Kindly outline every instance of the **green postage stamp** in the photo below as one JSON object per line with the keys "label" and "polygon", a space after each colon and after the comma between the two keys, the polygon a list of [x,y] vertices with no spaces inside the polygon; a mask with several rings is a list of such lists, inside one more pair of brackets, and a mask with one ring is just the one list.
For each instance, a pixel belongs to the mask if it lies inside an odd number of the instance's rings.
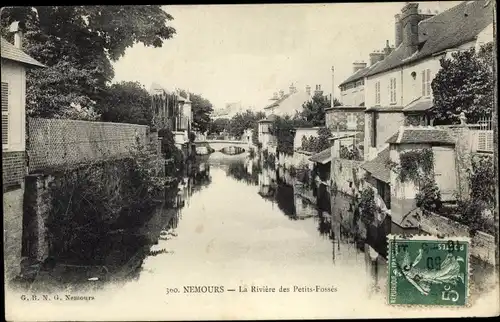
{"label": "green postage stamp", "polygon": [[456,237],[439,238],[431,236],[415,236],[409,237],[390,235],[388,239],[388,267],[389,271],[388,286],[388,302],[392,305],[425,305],[448,306],[464,306],[468,304],[469,282],[469,260],[470,238]]}

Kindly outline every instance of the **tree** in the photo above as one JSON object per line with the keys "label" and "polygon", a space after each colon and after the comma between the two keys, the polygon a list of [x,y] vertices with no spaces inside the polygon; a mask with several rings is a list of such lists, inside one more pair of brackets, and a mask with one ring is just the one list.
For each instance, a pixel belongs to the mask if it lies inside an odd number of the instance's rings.
{"label": "tree", "polygon": [[146,46],[161,47],[164,40],[171,38],[176,31],[165,23],[173,19],[171,15],[163,11],[160,6],[128,6],[47,6],[2,8],[0,18],[3,36],[9,37],[6,31],[11,22],[19,21],[21,28],[25,30],[23,49],[31,56],[48,66],[48,68],[30,70],[27,74],[27,110],[30,115],[46,117],[64,117],[71,104],[75,104],[85,108],[93,106],[105,90],[108,83],[112,80],[114,73],[111,63],[124,55],[126,49],[139,42]]}
{"label": "tree", "polygon": [[[210,124],[211,121],[210,116],[213,111],[213,106],[211,102],[200,94],[196,94],[190,93],[190,98],[192,106],[193,120],[193,130],[203,133],[208,132]],[[187,98],[187,91],[181,89],[181,95]]]}
{"label": "tree", "polygon": [[212,120],[209,126],[209,134],[213,134],[214,133],[219,134],[224,131],[228,131],[230,122],[230,119],[222,118]]}
{"label": "tree", "polygon": [[248,129],[253,129],[258,121],[264,118],[265,114],[262,112],[254,112],[251,110],[247,110],[243,113],[237,113],[231,120],[229,126],[229,133],[233,136],[239,137],[239,136],[243,135],[244,131]]}
{"label": "tree", "polygon": [[109,122],[128,123],[147,125],[152,125],[153,114],[151,108],[151,98],[146,89],[137,82],[120,82],[122,83],[113,84],[103,93],[98,105],[98,110],[101,114],[101,120]]}
{"label": "tree", "polygon": [[[300,117],[307,121],[312,123],[313,126],[325,126],[325,109],[331,107],[331,103],[328,97],[321,95],[317,94],[313,96],[312,100],[308,101],[303,104],[303,109],[300,114]],[[334,99],[334,106],[339,106],[342,104],[336,99]]]}
{"label": "tree", "polygon": [[333,136],[329,129],[325,128],[320,128],[318,131],[318,136],[316,137],[312,136],[308,138],[304,136],[302,139],[302,149],[311,152],[318,153],[326,149],[330,148],[330,141],[329,139]]}
{"label": "tree", "polygon": [[483,117],[488,117],[492,115],[494,101],[493,50],[493,43],[487,43],[477,53],[474,48],[465,51],[453,53],[450,59],[443,58],[440,62],[441,68],[432,82],[432,88],[434,100],[434,107],[430,114],[435,118],[436,123],[441,123],[448,124],[459,123],[459,116],[463,111],[469,123],[474,123]]}

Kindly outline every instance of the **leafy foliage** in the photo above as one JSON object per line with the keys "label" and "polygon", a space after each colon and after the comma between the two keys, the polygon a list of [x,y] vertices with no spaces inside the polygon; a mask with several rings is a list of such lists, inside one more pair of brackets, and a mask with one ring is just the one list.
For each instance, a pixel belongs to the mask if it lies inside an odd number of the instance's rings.
{"label": "leafy foliage", "polygon": [[263,119],[266,115],[262,112],[255,112],[251,110],[247,110],[242,113],[238,113],[234,116],[232,118],[229,123],[228,130],[231,136],[239,137],[243,134],[245,130],[249,129],[253,129],[259,120]]}
{"label": "leafy foliage", "polygon": [[209,134],[219,134],[224,131],[228,131],[230,122],[230,119],[223,118],[219,118],[212,121],[209,126]]}
{"label": "leafy foliage", "polygon": [[[312,98],[311,100],[304,103],[302,107],[304,107],[300,114],[300,118],[308,122],[313,126],[325,126],[325,110],[331,106],[331,103],[327,96],[320,95],[316,94]],[[339,106],[342,104],[336,99],[334,99],[334,106]]]}
{"label": "leafy foliage", "polygon": [[353,145],[349,145],[351,146],[341,146],[339,152],[339,154],[340,158],[350,160],[354,160],[361,161],[363,158],[363,154],[361,150],[357,147]]}
{"label": "leafy foliage", "polygon": [[459,123],[459,115],[463,111],[469,123],[475,123],[482,117],[486,117],[490,116],[494,107],[494,83],[493,66],[494,62],[493,55],[493,43],[487,43],[477,53],[474,48],[465,51],[453,53],[451,59],[444,58],[440,62],[441,68],[432,82],[432,88],[435,107],[432,112],[437,122],[442,123]]}
{"label": "leafy foliage", "polygon": [[375,195],[373,189],[370,187],[365,187],[361,192],[359,200],[359,206],[362,216],[363,222],[367,224],[373,222],[377,208],[375,201]]}
{"label": "leafy foliage", "polygon": [[398,174],[398,179],[403,183],[409,181],[414,182],[417,186],[421,186],[422,181],[433,174],[434,164],[434,159],[432,149],[427,148],[419,150],[412,150],[400,153],[400,164],[391,164],[392,169]]}
{"label": "leafy foliage", "polygon": [[[193,116],[192,125],[193,130],[203,133],[207,132],[210,126],[211,120],[210,116],[213,111],[213,106],[211,102],[200,94],[190,93],[190,97],[192,112]],[[181,89],[180,93],[182,97],[187,97],[187,91]]]}
{"label": "leafy foliage", "polygon": [[72,103],[84,109],[91,109],[106,89],[107,84],[112,80],[114,73],[111,63],[124,55],[126,49],[139,42],[146,46],[161,47],[164,40],[171,38],[175,33],[175,29],[166,24],[174,18],[157,5],[127,6],[56,6],[14,7],[2,8],[0,19],[2,35],[11,40],[12,35],[8,35],[6,30],[12,22],[18,21],[25,32],[24,50],[30,55],[49,67],[29,70],[27,74],[27,110],[30,115],[42,117],[67,117],[67,111]]}
{"label": "leafy foliage", "polygon": [[301,127],[310,127],[311,123],[298,116],[292,117],[285,115],[284,117],[278,116],[276,117],[271,126],[270,132],[277,138],[277,153],[283,153],[289,155],[293,155],[294,151],[294,145],[295,129]]}
{"label": "leafy foliage", "polygon": [[142,144],[138,138],[129,158],[111,163],[94,163],[78,169],[69,169],[58,176],[57,180],[49,187],[52,203],[46,223],[47,231],[47,237],[50,241],[50,254],[56,257],[65,255],[76,256],[84,260],[98,261],[104,259],[96,246],[103,235],[103,231],[108,231],[120,221],[125,227],[135,224],[150,214],[157,203],[155,199],[164,198],[169,198],[175,194],[164,194],[165,190],[176,191],[178,177],[167,175],[163,172],[163,162],[151,153],[152,147]]}
{"label": "leafy foliage", "polygon": [[151,99],[149,93],[137,82],[121,82],[110,86],[103,94],[98,105],[98,111],[101,115],[101,120],[108,122],[129,123],[147,125],[152,125],[153,113],[151,109]]}
{"label": "leafy foliage", "polygon": [[309,138],[305,137],[302,138],[302,149],[306,151],[311,152],[318,153],[326,149],[330,148],[330,144],[329,140],[332,136],[331,132],[326,128],[322,128],[318,130],[318,136],[316,137],[310,136]]}
{"label": "leafy foliage", "polygon": [[479,156],[476,158],[472,159],[471,168],[467,170],[469,177],[470,197],[458,201],[460,221],[469,226],[471,235],[480,230],[494,235],[493,213],[495,206],[495,180],[493,162],[491,156]]}
{"label": "leafy foliage", "polygon": [[491,156],[477,156],[479,157],[472,160],[471,169],[467,170],[469,174],[469,183],[471,191],[471,198],[485,203],[489,205],[494,205],[495,201],[495,179],[493,161]]}
{"label": "leafy foliage", "polygon": [[431,178],[426,178],[422,184],[422,186],[419,190],[415,197],[416,201],[416,206],[428,211],[439,211],[442,206],[441,196],[440,191],[435,181],[430,179]]}

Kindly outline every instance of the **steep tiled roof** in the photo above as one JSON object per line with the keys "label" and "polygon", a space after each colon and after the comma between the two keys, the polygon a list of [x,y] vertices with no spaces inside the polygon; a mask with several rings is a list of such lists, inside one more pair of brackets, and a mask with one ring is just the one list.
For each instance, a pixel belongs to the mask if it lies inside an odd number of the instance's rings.
{"label": "steep tiled roof", "polygon": [[382,151],[372,160],[366,162],[361,165],[361,168],[365,169],[368,172],[374,177],[383,182],[390,183],[390,170],[387,166],[387,164],[390,159],[390,152],[388,147]]}
{"label": "steep tiled roof", "polygon": [[309,158],[310,161],[319,163],[324,164],[331,162],[331,148],[328,148],[324,150],[316,154],[315,154]]}
{"label": "steep tiled roof", "polygon": [[287,94],[283,94],[285,95],[274,102],[265,107],[265,109],[267,109],[281,105],[280,104],[280,103],[287,99],[290,95],[289,93]]}
{"label": "steep tiled roof", "polygon": [[305,102],[310,100],[311,96],[307,92],[298,90],[298,91],[291,93],[284,94],[284,96],[268,105],[263,109],[268,110],[272,110],[274,114],[281,115],[287,115],[294,116],[296,112],[302,111],[303,107],[302,107]]}
{"label": "steep tiled roof", "polygon": [[[492,1],[478,0],[476,1],[465,1],[456,6],[428,19],[422,21],[419,25],[419,35],[421,42],[419,50],[414,54],[410,56],[406,56],[405,49],[402,44],[395,49],[390,55],[374,68],[365,75],[370,76],[387,71],[392,69],[444,51],[458,46],[474,40],[488,26],[493,23],[493,7],[494,5]],[[424,42],[423,40],[424,34],[426,39]]]}
{"label": "steep tiled roof", "polygon": [[386,143],[398,144],[411,143],[415,144],[420,143],[430,143],[439,144],[454,145],[455,141],[448,131],[429,126],[425,127],[415,126],[417,127],[410,126],[408,127],[403,127],[386,141]]}
{"label": "steep tiled roof", "polygon": [[28,65],[42,67],[47,67],[24,52],[20,49],[16,47],[2,37],[1,40],[1,58],[7,59],[19,62]]}

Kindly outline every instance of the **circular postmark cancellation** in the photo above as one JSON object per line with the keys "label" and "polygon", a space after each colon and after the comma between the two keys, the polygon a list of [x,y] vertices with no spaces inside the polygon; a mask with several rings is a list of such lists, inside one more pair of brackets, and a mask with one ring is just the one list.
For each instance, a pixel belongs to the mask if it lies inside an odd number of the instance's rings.
{"label": "circular postmark cancellation", "polygon": [[442,238],[420,235],[414,236],[388,235],[388,302],[392,305],[417,305],[440,306],[454,306],[459,307],[468,305],[469,287],[469,261],[470,239],[466,237],[450,237]]}

